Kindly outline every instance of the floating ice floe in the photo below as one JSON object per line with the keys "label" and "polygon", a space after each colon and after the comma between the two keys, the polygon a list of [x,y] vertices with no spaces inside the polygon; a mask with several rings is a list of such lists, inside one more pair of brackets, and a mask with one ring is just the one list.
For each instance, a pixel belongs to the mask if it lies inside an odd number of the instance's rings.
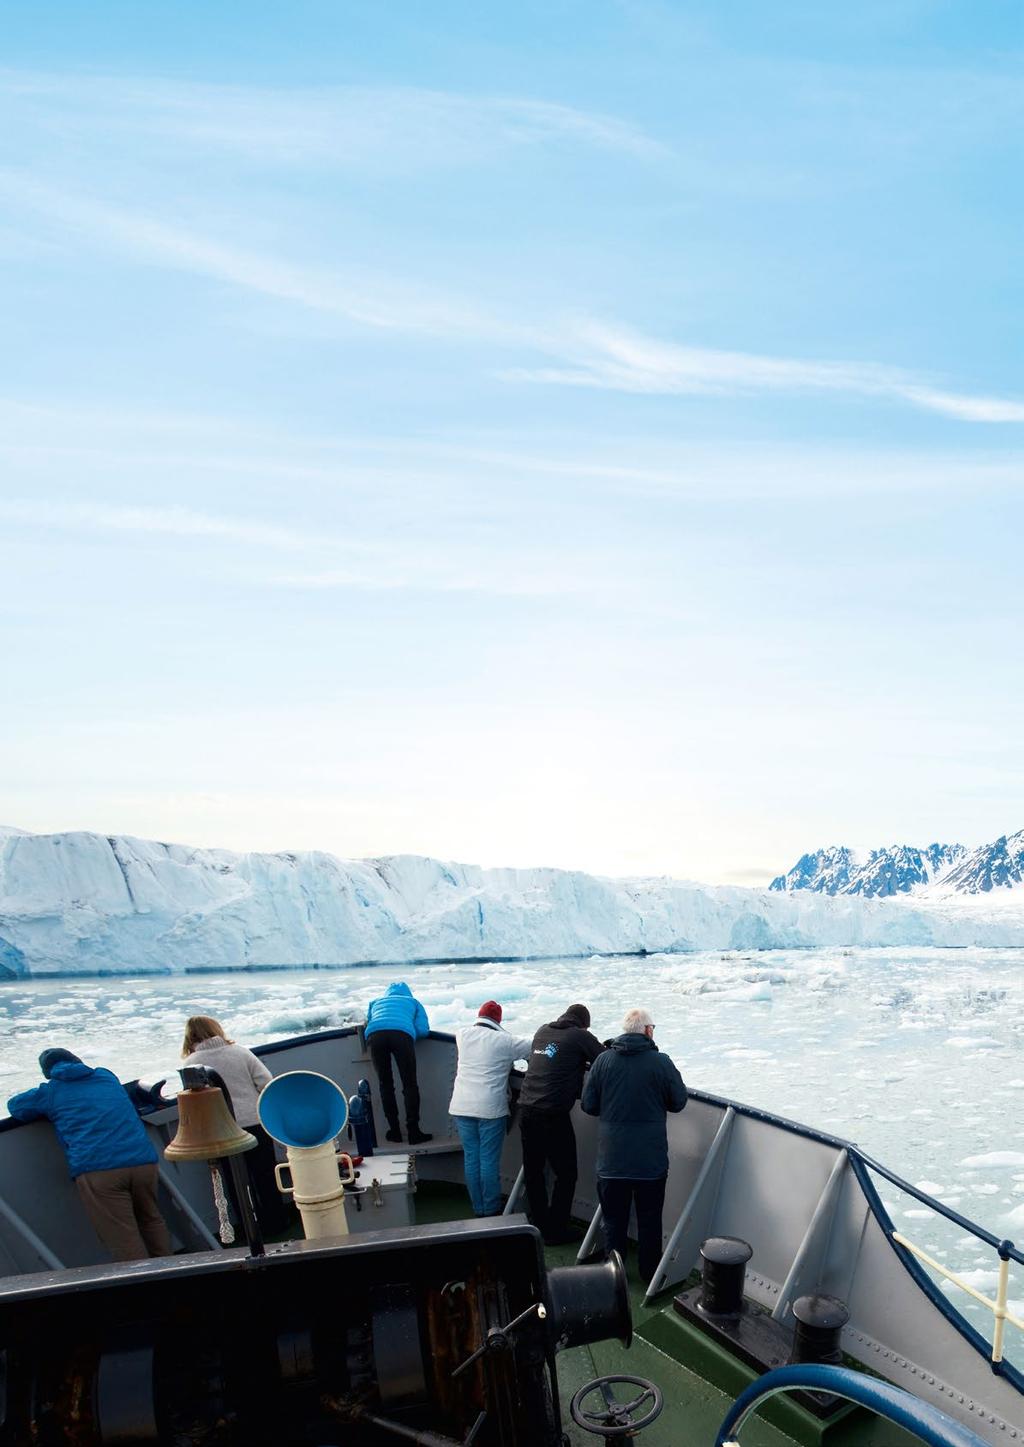
{"label": "floating ice floe", "polygon": [[1024,1152],[1006,1151],[998,1151],[983,1154],[965,1157],[960,1164],[969,1168],[985,1169],[1001,1167],[1017,1167],[1024,1166]]}
{"label": "floating ice floe", "polygon": [[[977,1269],[957,1272],[958,1277],[967,1285],[972,1287],[976,1290],[984,1292],[995,1291],[998,1285],[998,1270]],[[942,1290],[954,1292],[958,1289],[954,1282],[943,1281]]]}

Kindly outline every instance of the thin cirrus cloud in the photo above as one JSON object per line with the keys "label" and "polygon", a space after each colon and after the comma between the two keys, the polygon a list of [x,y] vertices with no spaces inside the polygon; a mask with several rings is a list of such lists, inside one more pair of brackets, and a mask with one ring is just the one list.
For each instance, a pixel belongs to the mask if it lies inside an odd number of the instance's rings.
{"label": "thin cirrus cloud", "polygon": [[209,539],[275,549],[300,549],[314,545],[319,540],[313,536],[275,525],[254,523],[242,518],[219,516],[179,506],[157,507],[123,506],[97,502],[71,502],[24,499],[0,500],[0,516],[13,523],[50,530],[92,531],[101,533],[146,534],[184,539]]}
{"label": "thin cirrus cloud", "polygon": [[251,293],[286,302],[371,328],[488,344],[498,348],[532,352],[550,359],[546,364],[495,368],[497,375],[511,381],[656,395],[732,396],[761,393],[830,394],[900,403],[970,423],[1024,423],[1024,401],[956,392],[884,364],[786,358],[658,341],[623,327],[593,321],[511,322],[490,309],[392,278],[347,275],[331,268],[309,267],[216,240],[163,220],[75,195],[9,170],[0,172],[0,192],[16,203],[98,244],[107,245],[137,261],[215,279]]}
{"label": "thin cirrus cloud", "polygon": [[482,554],[479,546],[460,547],[449,542],[431,547],[420,539],[412,541],[315,533],[182,507],[125,506],[97,501],[80,502],[26,499],[0,500],[0,520],[50,533],[144,536],[194,542],[208,541],[246,549],[289,553],[296,564],[286,572],[271,566],[245,573],[248,581],[273,588],[319,592],[346,590],[384,592],[404,589],[442,593],[478,593],[499,596],[545,596],[574,594],[601,586],[609,565],[606,558],[567,560],[559,554],[528,556],[503,550]]}
{"label": "thin cirrus cloud", "polygon": [[1024,423],[1024,400],[961,394],[933,387],[908,374],[884,365],[782,358],[734,351],[689,347],[654,340],[637,333],[600,324],[582,323],[575,329],[570,365],[519,369],[506,373],[510,378],[541,383],[655,395],[731,395],[762,392],[816,393],[828,392],[902,402],[963,421],[989,423]]}
{"label": "thin cirrus cloud", "polygon": [[569,143],[637,158],[654,158],[666,152],[664,145],[631,122],[604,113],[529,97],[476,95],[423,88],[344,86],[294,89],[174,82],[159,79],[75,76],[0,70],[0,97],[25,120],[34,117],[46,129],[56,116],[73,122],[77,133],[162,138],[175,144],[244,155],[261,166],[288,165],[334,166],[387,165],[407,170],[427,164],[445,168],[482,161],[499,146],[518,147]]}

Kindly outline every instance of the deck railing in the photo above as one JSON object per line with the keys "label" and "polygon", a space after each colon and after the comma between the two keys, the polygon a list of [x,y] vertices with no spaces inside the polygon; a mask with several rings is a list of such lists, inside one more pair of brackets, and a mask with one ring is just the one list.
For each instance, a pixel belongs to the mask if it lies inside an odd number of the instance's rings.
{"label": "deck railing", "polygon": [[1009,1268],[1011,1261],[1024,1265],[1024,1254],[1010,1240],[1002,1240],[935,1198],[917,1188],[871,1158],[860,1153],[862,1163],[895,1186],[995,1251],[999,1261],[996,1294],[994,1299],[980,1291],[944,1265],[897,1229],[890,1232],[891,1240],[992,1312],[994,1321],[990,1358],[995,1367],[1003,1362],[1006,1322],[1024,1332],[1024,1321],[1008,1310]]}

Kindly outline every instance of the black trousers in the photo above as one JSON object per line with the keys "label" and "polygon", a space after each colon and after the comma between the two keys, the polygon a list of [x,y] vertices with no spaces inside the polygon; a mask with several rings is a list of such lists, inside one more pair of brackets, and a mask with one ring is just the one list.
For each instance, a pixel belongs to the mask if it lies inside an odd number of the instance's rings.
{"label": "black trousers", "polygon": [[[568,1229],[577,1176],[577,1158],[575,1134],[569,1111],[534,1111],[521,1106],[520,1119],[524,1179],[532,1223],[546,1236],[562,1236]],[[549,1165],[555,1178],[550,1201],[547,1192],[545,1166]]]}
{"label": "black trousers", "polygon": [[420,1104],[414,1039],[401,1030],[377,1030],[367,1039],[373,1064],[379,1081],[381,1102],[389,1129],[395,1132],[399,1131],[399,1116],[393,1075],[392,1060],[396,1063],[400,1074],[405,1105],[407,1130],[410,1134],[419,1130]]}
{"label": "black trousers", "polygon": [[631,1206],[635,1203],[637,1223],[639,1269],[642,1280],[647,1284],[652,1279],[662,1256],[662,1217],[667,1175],[656,1179],[644,1180],[598,1177],[598,1188],[606,1251],[615,1250],[625,1256]]}

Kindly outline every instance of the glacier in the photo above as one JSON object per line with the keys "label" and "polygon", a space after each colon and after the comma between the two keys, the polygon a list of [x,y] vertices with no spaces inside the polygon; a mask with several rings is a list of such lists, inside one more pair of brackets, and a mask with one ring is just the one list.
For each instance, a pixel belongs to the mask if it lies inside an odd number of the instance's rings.
{"label": "glacier", "polygon": [[943,947],[1024,945],[1024,902],[954,896],[936,902],[708,885],[666,878],[613,879],[555,868],[486,868],[409,855],[349,861],[324,852],[241,853],[86,832],[35,834],[12,829],[0,831],[0,979],[60,973],[92,974],[410,963],[415,961],[510,959],[735,949],[896,946]]}

